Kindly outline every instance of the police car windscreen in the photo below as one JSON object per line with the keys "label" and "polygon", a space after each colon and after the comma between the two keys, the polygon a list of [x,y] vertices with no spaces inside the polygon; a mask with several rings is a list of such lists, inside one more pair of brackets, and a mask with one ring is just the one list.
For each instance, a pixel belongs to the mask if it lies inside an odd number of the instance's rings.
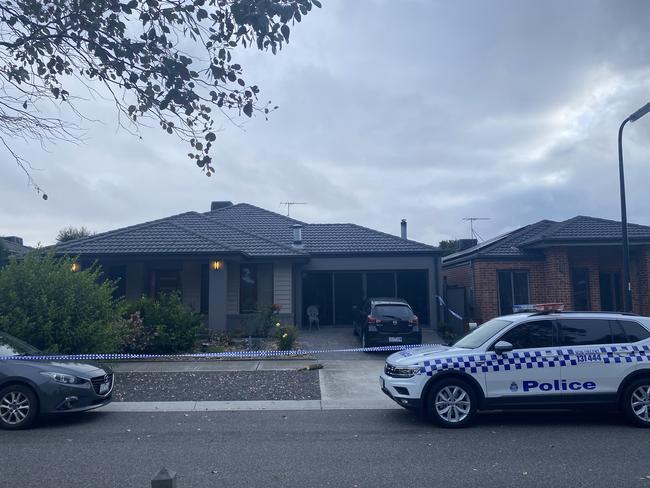
{"label": "police car windscreen", "polygon": [[413,313],[410,307],[403,305],[390,305],[378,305],[374,307],[372,314],[375,317],[379,319],[409,320],[413,317]]}
{"label": "police car windscreen", "polygon": [[511,321],[500,319],[493,319],[483,324],[453,344],[454,347],[473,349],[482,345],[500,331],[512,323]]}

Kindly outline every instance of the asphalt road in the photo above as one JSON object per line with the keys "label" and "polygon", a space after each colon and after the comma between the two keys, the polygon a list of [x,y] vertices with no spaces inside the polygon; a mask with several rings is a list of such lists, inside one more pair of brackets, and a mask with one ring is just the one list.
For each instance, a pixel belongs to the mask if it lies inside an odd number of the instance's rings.
{"label": "asphalt road", "polygon": [[199,487],[383,487],[439,486],[522,487],[581,487],[620,486],[650,487],[648,452],[650,431],[629,427],[610,413],[536,413],[484,414],[476,426],[461,430],[439,430],[404,410],[344,410],[334,411],[168,413],[93,413],[45,421],[38,428],[21,432],[0,432],[0,485],[20,487],[92,487],[131,488],[148,487],[152,476],[162,465],[178,472],[178,488]]}

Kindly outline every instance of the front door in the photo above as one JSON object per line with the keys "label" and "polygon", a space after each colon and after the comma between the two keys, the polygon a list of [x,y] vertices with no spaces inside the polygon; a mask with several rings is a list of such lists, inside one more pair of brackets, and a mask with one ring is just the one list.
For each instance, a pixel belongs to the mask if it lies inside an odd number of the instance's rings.
{"label": "front door", "polygon": [[[555,329],[553,320],[541,318],[520,324],[511,329],[494,341],[486,356],[487,360],[485,373],[486,393],[488,398],[517,397],[521,398],[539,394],[552,393],[547,385],[553,385],[554,380],[561,381],[561,372],[558,355],[555,349]],[[499,355],[494,352],[494,344],[499,341],[505,341],[513,344],[513,350]]]}

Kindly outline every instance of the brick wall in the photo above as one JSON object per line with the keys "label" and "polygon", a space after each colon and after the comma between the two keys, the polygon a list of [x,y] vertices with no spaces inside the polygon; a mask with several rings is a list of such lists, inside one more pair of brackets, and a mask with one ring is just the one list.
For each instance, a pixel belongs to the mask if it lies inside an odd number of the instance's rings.
{"label": "brick wall", "polygon": [[[474,298],[470,305],[474,320],[481,322],[499,315],[497,271],[502,270],[525,270],[529,272],[529,297],[531,303],[555,302],[565,304],[566,309],[575,309],[572,290],[571,268],[587,268],[589,276],[590,309],[596,311],[601,311],[600,272],[618,272],[622,274],[622,254],[619,247],[586,246],[582,247],[556,247],[544,249],[544,261],[498,261],[488,260],[474,261],[471,267],[469,263],[442,270],[448,284],[464,286],[470,291],[469,296]],[[650,315],[650,246],[633,246],[631,254],[631,279],[633,291],[633,311],[645,315]]]}

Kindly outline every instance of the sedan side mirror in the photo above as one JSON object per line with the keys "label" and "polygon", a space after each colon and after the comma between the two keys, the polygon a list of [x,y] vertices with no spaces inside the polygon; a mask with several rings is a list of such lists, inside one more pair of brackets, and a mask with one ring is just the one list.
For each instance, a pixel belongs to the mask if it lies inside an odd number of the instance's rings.
{"label": "sedan side mirror", "polygon": [[509,352],[513,350],[513,345],[510,343],[506,341],[499,341],[495,344],[494,348],[495,352],[500,355],[504,353]]}

